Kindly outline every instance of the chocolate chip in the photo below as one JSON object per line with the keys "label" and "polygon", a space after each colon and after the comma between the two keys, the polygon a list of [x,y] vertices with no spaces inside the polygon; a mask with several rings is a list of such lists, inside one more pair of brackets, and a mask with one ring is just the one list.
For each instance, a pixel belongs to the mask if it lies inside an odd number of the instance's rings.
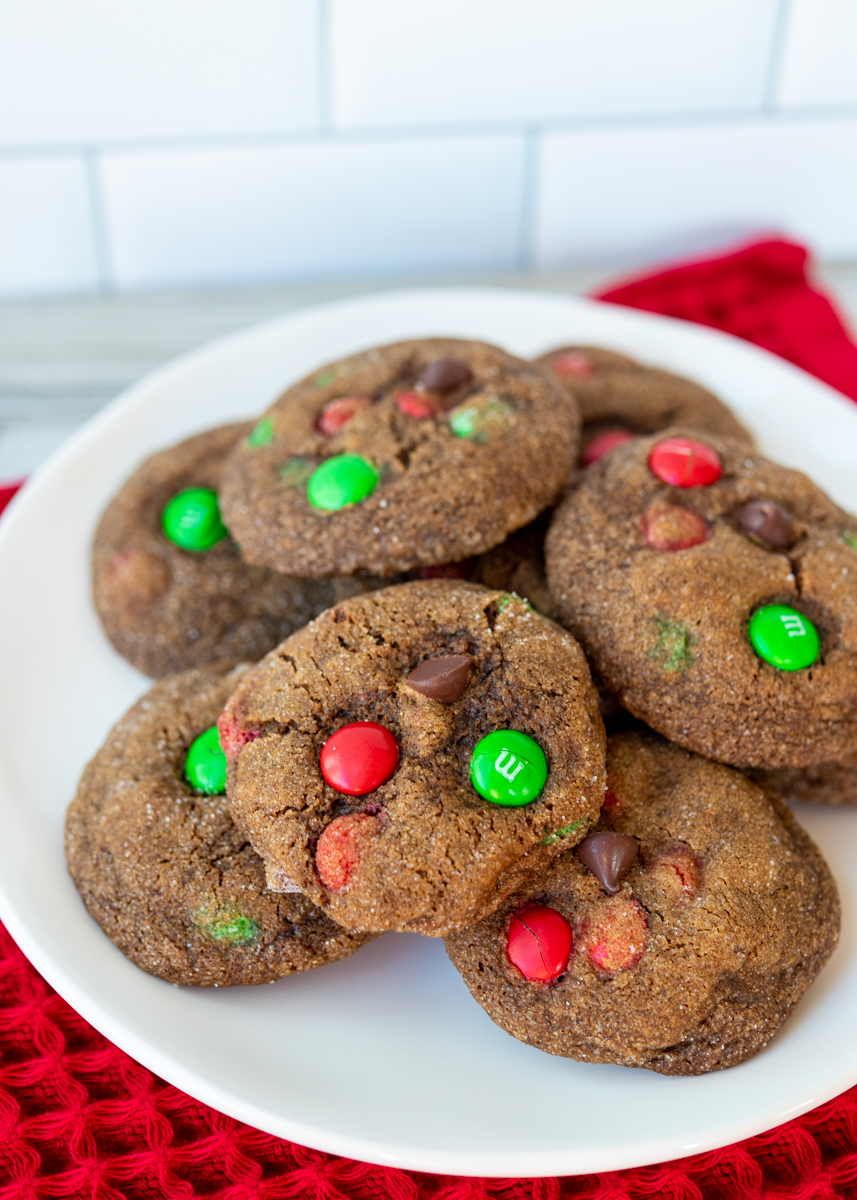
{"label": "chocolate chip", "polygon": [[796,533],[792,517],[785,508],[771,500],[757,499],[744,504],[735,514],[735,518],[742,529],[749,533],[764,545],[779,549],[786,548],[795,542]]}
{"label": "chocolate chip", "polygon": [[580,861],[593,873],[600,884],[610,895],[619,892],[619,882],[629,870],[638,855],[638,843],[633,837],[612,831],[595,832],[587,837],[575,848],[575,853]]}
{"label": "chocolate chip", "polygon": [[463,385],[469,383],[472,378],[472,373],[468,365],[460,359],[450,356],[431,361],[424,369],[420,378],[420,382],[426,390],[444,394],[450,392]]}
{"label": "chocolate chip", "polygon": [[457,655],[439,657],[422,662],[409,674],[406,681],[411,688],[422,695],[446,703],[454,702],[461,696],[467,686],[473,661],[471,657]]}

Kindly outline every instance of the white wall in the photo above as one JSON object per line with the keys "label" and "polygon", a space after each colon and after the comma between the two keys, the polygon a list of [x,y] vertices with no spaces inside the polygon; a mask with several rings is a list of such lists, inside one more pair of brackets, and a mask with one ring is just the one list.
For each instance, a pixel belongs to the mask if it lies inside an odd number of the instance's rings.
{"label": "white wall", "polygon": [[144,0],[0,0],[0,294],[121,289],[418,270],[507,268],[639,260],[703,248],[749,232],[780,230],[808,241],[826,257],[857,257],[857,0]]}

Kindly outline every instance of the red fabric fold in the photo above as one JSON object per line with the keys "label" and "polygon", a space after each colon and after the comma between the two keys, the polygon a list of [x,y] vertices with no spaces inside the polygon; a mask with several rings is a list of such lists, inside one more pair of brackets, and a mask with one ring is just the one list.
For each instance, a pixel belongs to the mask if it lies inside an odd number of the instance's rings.
{"label": "red fabric fold", "polygon": [[[196,1196],[219,1200],[510,1200],[810,1200],[857,1197],[857,1087],[773,1131],[720,1150],[650,1167],[562,1179],[487,1180],[437,1176],[379,1167],[332,1156],[269,1136],[218,1113],[167,1084],[123,1053],[80,1017],[46,984],[0,925],[0,1199],[67,1198],[94,1200],[186,1200]],[[806,281],[807,251],[784,241],[768,241],[745,247],[721,258],[674,267],[602,292],[602,299],[722,328],[781,354],[857,400],[857,353],[831,303]],[[0,488],[0,512],[16,490]]]}
{"label": "red fabric fold", "polygon": [[621,283],[597,294],[602,300],[715,327],[754,343],[796,364],[857,401],[857,348],[832,302],[806,278],[810,255],[804,247],[784,240],[774,239],[746,245],[724,256],[682,264]]}

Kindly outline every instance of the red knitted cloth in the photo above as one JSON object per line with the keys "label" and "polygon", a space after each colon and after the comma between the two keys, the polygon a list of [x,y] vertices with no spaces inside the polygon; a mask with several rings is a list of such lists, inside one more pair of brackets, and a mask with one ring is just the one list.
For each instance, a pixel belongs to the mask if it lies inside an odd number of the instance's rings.
{"label": "red knitted cloth", "polygon": [[[569,1196],[594,1200],[829,1200],[857,1196],[857,1088],[778,1129],[721,1150],[651,1167],[564,1179],[492,1180],[434,1176],[358,1163],[282,1141],[221,1115],[160,1080],[97,1033],[47,985],[0,926],[0,1199],[68,1197],[101,1200],[208,1197],[212,1200],[510,1200],[558,1200]],[[831,304],[805,282],[806,251],[784,242],[771,241],[747,247],[725,258],[682,266],[604,293],[604,299],[717,326],[776,351],[857,399],[857,354]],[[0,489],[0,511],[15,489]]]}
{"label": "red knitted cloth", "polygon": [[778,239],[752,243],[728,255],[677,266],[620,284],[599,293],[599,299],[715,327],[754,343],[794,363],[857,401],[857,350],[831,301],[807,282],[808,252],[804,247]]}

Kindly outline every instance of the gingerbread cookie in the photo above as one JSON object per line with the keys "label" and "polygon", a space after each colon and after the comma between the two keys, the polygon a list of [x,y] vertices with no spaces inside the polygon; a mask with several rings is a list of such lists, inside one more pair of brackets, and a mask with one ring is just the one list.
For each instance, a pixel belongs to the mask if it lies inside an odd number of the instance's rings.
{"label": "gingerbread cookie", "polygon": [[459,561],[497,546],[511,531],[527,524],[555,499],[576,458],[579,421],[576,406],[557,384],[527,363],[484,343],[439,338],[404,342],[367,351],[321,368],[287,390],[236,449],[225,471],[221,498],[225,520],[248,562],[317,577],[363,573],[388,576],[417,567]]}
{"label": "gingerbread cookie", "polygon": [[402,584],[339,604],[273,651],[242,681],[226,707],[218,727],[230,764],[228,788],[232,813],[266,863],[269,886],[297,885],[327,914],[347,928],[378,931],[397,929],[439,935],[481,918],[533,872],[583,836],[598,813],[603,793],[603,727],[585,659],[573,638],[518,597],[464,582],[436,580]]}
{"label": "gingerbread cookie", "polygon": [[581,465],[587,465],[633,436],[656,433],[671,426],[679,425],[738,440],[752,450],[755,444],[752,436],[718,397],[697,383],[668,371],[645,366],[629,357],[603,348],[590,346],[562,346],[535,359],[575,397],[580,408],[583,425],[581,436]]}
{"label": "gingerbread cookie", "polygon": [[100,520],[93,543],[93,599],[106,633],[116,650],[147,675],[159,676],[229,657],[256,659],[333,602],[373,585],[356,581],[323,582],[297,578],[245,564],[221,520],[217,496],[225,460],[238,440],[246,438],[253,426],[239,423],[205,432],[148,458],[115,496]]}
{"label": "gingerbread cookie", "polygon": [[326,917],[302,894],[277,895],[266,888],[263,864],[231,820],[224,793],[226,766],[213,726],[228,696],[246,673],[247,665],[229,670],[217,665],[162,679],[121,719],[85,770],[66,817],[66,853],[69,870],[89,912],[119,949],[143,970],[174,983],[214,986],[264,983],[347,956],[367,940],[366,936],[345,932]]}
{"label": "gingerbread cookie", "polygon": [[772,788],[787,798],[812,803],[851,806],[857,806],[857,753],[853,753],[838,761],[824,762],[803,768],[784,768],[768,771],[750,770],[747,774],[762,785]]}
{"label": "gingerbread cookie", "polygon": [[517,891],[489,918],[446,939],[447,952],[476,1000],[502,1029],[532,1046],[577,1060],[643,1067],[665,1074],[693,1075],[734,1065],[761,1050],[776,1033],[832,953],[838,938],[840,911],[835,883],[819,852],[782,803],[732,769],[691,754],[651,734],[624,733],[608,739],[608,791],[597,830]]}
{"label": "gingerbread cookie", "polygon": [[676,429],[620,446],[589,468],[561,505],[547,539],[548,582],[563,619],[583,645],[604,685],[636,716],[682,746],[738,767],[801,767],[842,758],[857,751],[857,521],[840,510],[806,476],[753,455],[735,443]]}
{"label": "gingerbread cookie", "polygon": [[512,592],[527,600],[543,615],[553,618],[558,617],[558,610],[547,583],[544,553],[544,543],[551,513],[545,513],[529,525],[512,533],[501,545],[475,559],[467,578],[491,588]]}
{"label": "gingerbread cookie", "polygon": [[401,581],[440,578],[466,580],[479,583],[495,590],[511,592],[527,600],[543,615],[553,618],[557,616],[556,607],[547,584],[544,556],[544,542],[550,518],[550,510],[546,510],[534,522],[510,534],[503,543],[484,554],[458,562],[419,568],[406,574]]}

